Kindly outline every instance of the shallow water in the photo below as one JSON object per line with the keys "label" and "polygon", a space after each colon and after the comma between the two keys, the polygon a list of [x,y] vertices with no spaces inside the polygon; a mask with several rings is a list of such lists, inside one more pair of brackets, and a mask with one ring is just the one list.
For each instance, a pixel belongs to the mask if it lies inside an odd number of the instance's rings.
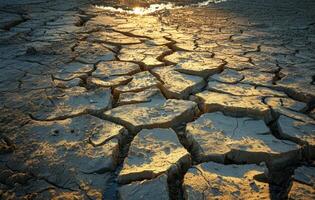
{"label": "shallow water", "polygon": [[176,1],[150,1],[144,2],[143,0],[140,4],[139,1],[133,1],[127,0],[129,1],[122,0],[124,1],[120,1],[116,3],[118,4],[108,5],[101,5],[103,4],[96,5],[96,7],[101,9],[110,11],[115,12],[125,13],[129,14],[144,15],[150,14],[155,12],[163,10],[167,10],[178,9],[188,7],[199,7],[206,6],[212,3],[220,3],[225,1],[227,0],[213,0],[191,1],[181,1],[181,2],[174,0]]}

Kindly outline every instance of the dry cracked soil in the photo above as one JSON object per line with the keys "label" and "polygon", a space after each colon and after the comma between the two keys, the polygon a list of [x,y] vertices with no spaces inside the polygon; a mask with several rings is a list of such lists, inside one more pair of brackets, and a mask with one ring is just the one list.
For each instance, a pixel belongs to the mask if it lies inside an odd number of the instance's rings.
{"label": "dry cracked soil", "polygon": [[[0,0],[0,199],[10,200],[43,199],[67,200],[84,199],[158,200],[175,199],[195,200],[206,199],[289,199],[304,200],[315,199],[315,2],[311,0],[231,0],[210,2],[196,5],[194,1],[173,1],[178,7],[172,5],[151,13],[147,13],[150,3],[159,3],[168,1],[145,1],[41,0]],[[125,10],[129,6],[147,6],[148,8]]]}

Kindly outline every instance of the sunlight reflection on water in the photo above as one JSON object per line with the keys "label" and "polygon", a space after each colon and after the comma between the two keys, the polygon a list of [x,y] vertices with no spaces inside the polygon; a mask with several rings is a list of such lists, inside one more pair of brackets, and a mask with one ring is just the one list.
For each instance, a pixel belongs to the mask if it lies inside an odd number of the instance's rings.
{"label": "sunlight reflection on water", "polygon": [[158,4],[152,4],[148,7],[135,7],[131,9],[127,10],[127,9],[111,7],[112,6],[106,6],[96,5],[97,8],[109,11],[116,12],[131,14],[142,15],[146,15],[162,10],[178,9],[192,6],[195,7],[207,6],[208,4],[213,3],[219,3],[227,1],[225,0],[207,0],[201,2],[184,6],[178,6],[173,3],[169,3],[165,4],[166,3]]}

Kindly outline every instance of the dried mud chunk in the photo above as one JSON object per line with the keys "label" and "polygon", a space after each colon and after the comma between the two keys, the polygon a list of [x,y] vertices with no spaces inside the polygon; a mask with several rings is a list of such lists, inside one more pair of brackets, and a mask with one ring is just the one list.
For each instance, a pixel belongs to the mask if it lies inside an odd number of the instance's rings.
{"label": "dried mud chunk", "polygon": [[218,199],[222,200],[229,199],[270,199],[269,195],[270,195],[269,187],[267,183],[260,182],[256,180],[256,176],[265,176],[264,172],[268,170],[264,167],[258,166],[254,164],[248,165],[224,165],[212,162],[208,162],[196,166],[189,169],[184,178],[183,183],[184,199],[188,200],[207,199]]}
{"label": "dried mud chunk", "polygon": [[167,100],[165,98],[158,88],[150,88],[140,92],[131,92],[123,93],[119,96],[118,105],[134,104],[141,103],[157,101],[163,101]]}
{"label": "dried mud chunk", "polygon": [[153,70],[153,73],[157,75],[161,80],[163,84],[161,88],[166,97],[170,98],[183,99],[187,99],[190,94],[195,93],[199,91],[204,87],[205,83],[205,82],[201,77],[197,76],[190,75],[184,74],[174,70],[174,69],[167,67],[160,67],[162,68],[157,68]]}
{"label": "dried mud chunk", "polygon": [[190,156],[186,149],[182,146],[177,137],[176,133],[171,129],[163,129],[157,128],[155,129],[145,129],[139,132],[131,143],[131,145],[127,157],[124,162],[122,169],[119,174],[118,178],[118,182],[123,183],[129,183],[133,181],[138,181],[146,179],[152,179],[160,175],[165,173],[171,178],[174,174],[174,173],[178,174],[182,168],[188,168],[190,164]]}
{"label": "dried mud chunk", "polygon": [[315,158],[315,121],[304,121],[292,118],[282,115],[281,114],[277,122],[277,126],[281,137],[303,144],[307,144],[309,149],[308,148],[308,153],[310,157],[311,158]]}
{"label": "dried mud chunk", "polygon": [[315,168],[313,167],[301,166],[294,171],[293,180],[293,182],[290,191],[288,195],[288,199],[300,200],[311,199],[315,199]]}
{"label": "dried mud chunk", "polygon": [[74,87],[67,89],[61,90],[57,90],[49,91],[50,93],[45,97],[46,99],[40,101],[45,101],[44,103],[38,104],[34,101],[35,111],[31,112],[32,117],[38,120],[46,120],[63,119],[68,117],[75,116],[82,114],[91,113],[98,113],[111,108],[112,98],[110,89],[98,89],[89,91],[82,87]]}
{"label": "dried mud chunk", "polygon": [[225,94],[207,91],[204,91],[195,95],[199,99],[201,107],[204,112],[211,112],[220,111],[225,114],[237,117],[250,117],[258,119],[263,119],[267,122],[270,122],[272,120],[272,116],[270,108],[262,102],[262,98],[257,96],[248,97],[236,96],[228,94]]}
{"label": "dried mud chunk", "polygon": [[219,82],[228,83],[234,84],[239,82],[244,79],[244,76],[240,73],[238,71],[229,69],[225,69],[222,73],[218,74],[216,74],[210,77],[210,80],[215,80]]}
{"label": "dried mud chunk", "polygon": [[114,60],[115,56],[116,55],[102,44],[95,43],[81,42],[80,42],[78,46],[75,48],[75,52],[79,55],[77,59],[77,60],[82,62],[85,63],[89,63],[94,64],[100,61],[107,61]]}
{"label": "dried mud chunk", "polygon": [[217,92],[226,93],[238,96],[262,96],[260,97],[269,96],[284,97],[288,96],[285,93],[277,91],[264,87],[257,87],[247,84],[240,83],[236,84],[230,84],[222,83],[215,81],[209,81],[208,84],[208,90]]}
{"label": "dried mud chunk", "polygon": [[158,177],[151,180],[148,180],[133,182],[129,184],[121,186],[118,190],[119,199],[124,200],[130,200],[151,199],[159,199],[168,200],[169,198],[169,193],[167,180],[167,176],[166,175],[162,175]]}
{"label": "dried mud chunk", "polygon": [[177,71],[184,73],[193,75],[197,75],[205,78],[216,73],[218,73],[222,70],[225,63],[223,60],[217,58],[213,58],[213,54],[208,52],[192,52],[182,51],[178,51],[174,53],[165,57],[164,59],[172,63],[176,63],[177,65],[175,67]]}
{"label": "dried mud chunk", "polygon": [[142,91],[149,88],[153,87],[158,86],[161,84],[158,79],[149,72],[148,71],[144,71],[136,74],[132,76],[132,80],[126,85],[123,85],[115,88],[114,91],[115,95],[128,92],[137,92]]}
{"label": "dried mud chunk", "polygon": [[258,163],[265,162],[271,165],[275,165],[280,166],[300,159],[300,149],[299,145],[289,141],[280,140],[274,137],[269,129],[263,120],[257,120],[250,118],[238,118],[226,116],[219,112],[207,113],[203,115],[195,121],[187,124],[186,129],[186,133],[190,144],[192,144],[192,150],[196,155],[197,160],[204,161],[215,160],[219,162],[224,163],[226,159],[232,160],[238,163]]}
{"label": "dried mud chunk", "polygon": [[[120,161],[120,157],[119,153],[120,145],[124,144],[124,135],[128,133],[125,128],[121,126],[108,121],[102,120],[90,115],[82,115],[82,116],[61,120],[49,122],[44,122],[32,121],[20,129],[19,137],[15,142],[19,144],[17,149],[13,152],[12,156],[8,158],[7,163],[10,168],[17,170],[28,171],[36,177],[41,177],[54,185],[78,191],[83,188],[85,192],[92,196],[99,196],[95,199],[101,198],[106,187],[110,183],[111,171],[115,169]],[[37,188],[32,188],[35,183],[20,187],[27,187],[17,191],[29,191]]]}
{"label": "dried mud chunk", "polygon": [[116,44],[122,45],[135,44],[142,43],[140,42],[142,41],[135,37],[130,37],[120,33],[108,30],[100,32],[90,34],[87,40],[93,42],[103,42],[111,44]]}
{"label": "dried mud chunk", "polygon": [[56,79],[67,81],[74,79],[74,78],[85,77],[87,76],[87,74],[92,72],[94,68],[92,64],[85,64],[77,62],[71,62],[73,63],[66,64],[61,66],[57,73],[53,74],[53,77]]}
{"label": "dried mud chunk", "polygon": [[130,62],[114,61],[110,61],[106,62],[101,62],[96,65],[96,70],[91,75],[97,78],[108,77],[112,76],[131,75],[135,73],[140,71],[140,69],[139,65]]}
{"label": "dried mud chunk", "polygon": [[133,133],[137,133],[139,131],[144,128],[164,128],[175,127],[181,124],[192,120],[199,111],[196,103],[194,102],[182,100],[168,99],[170,100],[153,102],[135,104],[127,105],[120,106],[105,112],[103,115],[104,118],[115,122],[124,126]]}
{"label": "dried mud chunk", "polygon": [[307,106],[306,103],[294,100],[290,98],[271,97],[266,97],[264,101],[267,105],[271,106],[273,109],[277,110],[277,109],[282,107],[295,111],[300,112],[305,110]]}
{"label": "dried mud chunk", "polygon": [[154,45],[149,42],[146,42],[146,43],[124,46],[120,52],[119,56],[118,56],[120,60],[125,61],[141,62],[147,67],[161,65],[165,64],[157,59],[159,58],[159,57],[170,52],[169,48],[165,46],[160,46]]}

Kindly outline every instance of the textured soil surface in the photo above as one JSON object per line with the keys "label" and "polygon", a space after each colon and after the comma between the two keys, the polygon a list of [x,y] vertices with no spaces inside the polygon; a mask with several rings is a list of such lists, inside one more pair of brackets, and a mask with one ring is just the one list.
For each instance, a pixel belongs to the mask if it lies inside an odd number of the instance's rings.
{"label": "textured soil surface", "polygon": [[[133,199],[185,199],[189,200],[210,199],[315,199],[315,2],[310,0],[228,0],[197,7],[194,1],[173,1],[179,4],[144,15],[142,10],[132,8],[168,1],[142,1],[42,0],[0,0],[0,199]],[[117,7],[130,8],[126,12]]]}

